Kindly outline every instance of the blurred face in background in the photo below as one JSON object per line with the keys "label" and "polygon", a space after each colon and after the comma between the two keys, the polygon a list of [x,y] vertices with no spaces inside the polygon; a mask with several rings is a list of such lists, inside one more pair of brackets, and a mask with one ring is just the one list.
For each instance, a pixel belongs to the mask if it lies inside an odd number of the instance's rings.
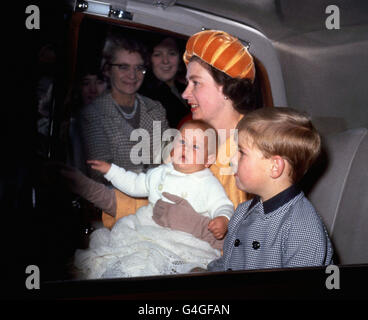
{"label": "blurred face in background", "polygon": [[174,40],[170,38],[166,38],[153,48],[153,52],[151,58],[152,68],[153,72],[158,79],[168,84],[169,86],[174,84],[175,76],[178,70],[179,65],[180,61],[179,52],[176,44]]}
{"label": "blurred face in background", "polygon": [[87,105],[91,103],[100,95],[106,90],[107,85],[106,81],[95,74],[87,74],[87,75],[83,77],[81,84],[81,93],[84,106],[85,105]]}

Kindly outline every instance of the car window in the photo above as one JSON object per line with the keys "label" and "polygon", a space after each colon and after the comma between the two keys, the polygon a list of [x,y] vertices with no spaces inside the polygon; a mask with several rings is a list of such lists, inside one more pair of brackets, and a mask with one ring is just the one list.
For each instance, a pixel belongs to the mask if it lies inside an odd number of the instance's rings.
{"label": "car window", "polygon": [[[187,36],[146,26],[141,27],[118,23],[86,15],[82,18],[76,17],[70,20],[74,27],[66,39],[69,53],[63,62],[66,73],[62,76],[67,78],[66,85],[63,91],[64,95],[56,104],[59,110],[54,116],[51,122],[45,123],[45,138],[50,134],[53,138],[46,140],[51,144],[45,146],[45,150],[51,149],[55,153],[62,154],[62,158],[66,160],[66,164],[71,164],[87,174],[85,160],[78,160],[83,146],[74,132],[74,121],[83,106],[79,91],[85,87],[86,91],[90,87],[97,91],[98,81],[106,81],[106,86],[103,94],[109,91],[109,81],[103,71],[105,61],[103,55],[104,46],[106,46],[106,40],[117,34],[140,39],[148,48],[160,38],[171,37],[177,41],[179,59],[180,61],[176,78],[183,91],[186,85],[186,69],[182,60]],[[63,253],[73,260],[73,250],[82,249],[87,246],[90,233],[97,228],[102,226],[101,211],[82,198],[72,196],[68,199],[64,199],[65,202],[72,201],[69,209],[68,222],[75,226],[79,225],[79,231],[75,230],[74,239],[69,242],[67,252]],[[262,63],[256,59],[256,74],[254,100],[257,107],[274,105],[267,71]],[[64,265],[62,277],[73,278],[73,273]],[[156,55],[165,53],[169,56],[171,52],[161,48],[160,51],[156,51]],[[144,94],[153,94],[152,92],[143,88],[140,92]],[[152,72],[152,62],[147,65],[148,73]],[[70,220],[72,214],[76,215],[76,219],[72,224]],[[96,74],[87,76],[83,73],[96,71]],[[51,278],[60,276],[50,271]],[[46,207],[50,207],[51,203],[44,199]],[[54,128],[54,132],[49,131],[52,124]],[[55,77],[54,81],[59,83],[60,79]],[[64,194],[62,198],[67,198],[71,196]],[[150,74],[146,74],[147,79],[151,79]],[[92,97],[97,99],[97,92]],[[160,97],[151,96],[152,100]]]}
{"label": "car window", "polygon": [[[27,144],[27,153],[32,154],[32,161],[21,160],[18,148],[15,164],[21,162],[13,177],[10,170],[5,172],[4,185],[9,185],[2,194],[8,207],[15,208],[16,216],[23,217],[26,226],[19,230],[29,248],[22,248],[23,260],[26,265],[36,265],[37,269],[30,267],[27,274],[41,271],[43,281],[71,280],[75,277],[73,262],[76,250],[88,248],[91,233],[103,224],[101,220],[101,210],[79,196],[70,191],[70,186],[54,171],[66,165],[73,165],[86,174],[88,169],[83,156],[79,157],[84,147],[79,141],[74,124],[84,102],[83,92],[88,105],[111,90],[109,78],[104,71],[105,61],[102,53],[109,35],[117,33],[139,39],[149,46],[156,37],[170,36],[177,40],[182,54],[188,36],[202,29],[223,28],[237,35],[239,39],[250,44],[250,52],[254,55],[256,65],[255,94],[255,103],[257,107],[287,106],[287,98],[294,102],[303,101],[298,95],[303,96],[305,85],[295,66],[297,61],[303,62],[301,67],[307,75],[309,66],[302,58],[304,54],[299,54],[293,61],[293,44],[268,39],[264,34],[248,25],[205,12],[180,6],[180,15],[174,9],[162,19],[163,11],[149,10],[146,4],[134,2],[130,6],[134,19],[129,14],[123,19],[73,12],[69,9],[58,7],[60,14],[50,15],[46,23],[51,28],[41,26],[39,35],[31,40],[36,58],[32,61],[32,77],[26,92],[32,91],[29,103],[34,109],[31,126],[26,120],[24,114],[18,124],[23,128],[30,126],[33,133],[25,138],[27,142],[33,134],[36,138]],[[328,139],[332,154],[343,158],[343,170],[328,158],[327,163],[346,175],[341,175],[344,185],[351,186],[349,190],[341,188],[335,194],[342,195],[355,193],[357,178],[349,179],[351,171],[354,177],[364,177],[365,171],[356,170],[364,162],[366,131],[362,130],[344,136],[334,136]],[[141,63],[132,65],[118,61],[109,65],[116,71],[150,75],[152,65]],[[323,119],[316,120],[319,128],[328,134],[342,131],[345,127],[332,115],[335,110],[324,110],[331,118],[329,124]],[[327,180],[310,193],[314,199],[321,202],[324,210],[323,200],[328,196]],[[178,80],[185,89],[185,66],[181,60],[178,72]],[[337,232],[348,224],[332,217],[328,228],[337,226]],[[351,111],[360,124],[365,122],[366,115],[361,108],[359,112]],[[326,170],[326,162],[312,172],[312,180]],[[39,5],[41,14],[54,11],[50,6]],[[345,142],[350,151],[342,153],[337,142]],[[142,279],[146,283],[152,281],[159,286],[160,277]],[[332,180],[337,175],[328,171],[327,178]],[[182,279],[195,279],[186,273]],[[334,93],[330,89],[323,101]],[[355,97],[351,88],[349,97]],[[289,68],[289,61],[295,67]],[[324,268],[318,271],[324,275]],[[318,86],[317,76],[314,86]],[[362,259],[356,263],[366,263]],[[37,39],[37,46],[32,40]],[[142,96],[148,93],[141,91]],[[168,50],[168,55],[174,55]],[[242,277],[248,277],[245,272]],[[170,282],[170,277],[164,280]],[[307,108],[302,104],[301,109]],[[55,162],[50,166],[49,161]],[[366,202],[362,202],[363,209]]]}

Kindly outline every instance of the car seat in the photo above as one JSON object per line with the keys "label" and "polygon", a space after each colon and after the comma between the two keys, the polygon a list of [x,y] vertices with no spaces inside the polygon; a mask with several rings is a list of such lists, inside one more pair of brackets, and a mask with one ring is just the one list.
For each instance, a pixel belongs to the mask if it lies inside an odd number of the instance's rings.
{"label": "car seat", "polygon": [[325,223],[334,246],[336,256],[334,260],[334,264],[351,264],[368,263],[368,128],[357,128],[329,135],[322,139],[323,152],[320,158],[303,179],[302,184],[303,189],[315,207]]}

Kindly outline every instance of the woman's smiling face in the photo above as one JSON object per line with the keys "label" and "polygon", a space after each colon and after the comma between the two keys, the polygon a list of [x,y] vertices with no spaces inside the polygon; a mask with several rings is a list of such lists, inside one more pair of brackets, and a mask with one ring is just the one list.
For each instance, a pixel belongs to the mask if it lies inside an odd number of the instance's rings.
{"label": "woman's smiling face", "polygon": [[214,126],[214,121],[219,117],[219,113],[223,108],[224,96],[222,92],[222,87],[215,82],[209,71],[198,62],[196,61],[191,61],[187,67],[187,77],[188,84],[182,95],[183,98],[187,100],[189,105],[191,105],[192,116],[194,120],[201,120],[213,126]]}
{"label": "woman's smiling face", "polygon": [[172,82],[174,79],[178,70],[179,62],[179,53],[174,40],[170,38],[166,38],[153,49],[153,52],[151,57],[152,67],[153,72],[158,79],[164,82]]}
{"label": "woman's smiling face", "polygon": [[[144,79],[144,75],[142,72],[138,71],[144,67],[144,62],[141,56],[138,52],[130,52],[124,49],[120,49],[122,50],[117,51],[113,60],[113,64],[111,65],[110,74],[111,83],[113,92],[118,95],[133,95],[137,92],[141,85]],[[118,65],[126,67],[123,71],[121,66],[120,69]]]}

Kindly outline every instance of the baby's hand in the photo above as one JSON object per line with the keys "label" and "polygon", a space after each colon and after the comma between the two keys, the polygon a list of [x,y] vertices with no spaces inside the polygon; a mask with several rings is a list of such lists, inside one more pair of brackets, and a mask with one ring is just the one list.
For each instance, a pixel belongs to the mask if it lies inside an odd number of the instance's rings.
{"label": "baby's hand", "polygon": [[211,231],[216,239],[221,240],[219,239],[223,239],[227,231],[228,222],[229,222],[228,218],[224,216],[220,216],[213,219],[209,222],[208,227],[209,231]]}
{"label": "baby's hand", "polygon": [[111,164],[104,161],[96,160],[87,160],[87,163],[91,165],[91,168],[96,170],[104,174],[105,174],[110,170],[111,166]]}

